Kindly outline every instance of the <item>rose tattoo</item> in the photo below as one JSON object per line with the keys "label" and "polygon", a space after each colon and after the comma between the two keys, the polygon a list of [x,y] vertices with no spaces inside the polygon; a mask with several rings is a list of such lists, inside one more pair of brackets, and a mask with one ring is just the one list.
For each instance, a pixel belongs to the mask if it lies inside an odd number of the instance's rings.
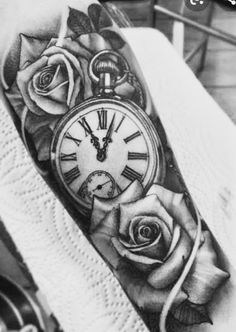
{"label": "rose tattoo", "polygon": [[[41,31],[34,36],[19,34],[4,69],[4,73],[10,73],[5,81],[5,94],[15,113],[14,120],[26,146],[42,174],[62,201],[66,208],[106,261],[132,302],[138,309],[147,325],[156,329],[159,320],[161,332],[162,313],[168,308],[165,320],[168,332],[183,332],[184,327],[196,324],[211,323],[208,311],[214,294],[229,276],[224,270],[216,250],[217,246],[207,227],[199,218],[197,224],[192,201],[186,203],[184,194],[176,194],[174,190],[183,192],[187,190],[179,171],[163,127],[135,64],[125,41],[104,8],[98,4],[87,5],[87,12],[72,8],[66,8],[63,27],[53,34],[55,38]],[[139,179],[145,186],[157,181],[159,169],[164,184],[173,191],[154,183],[147,193],[139,182],[134,180]],[[169,307],[165,305],[172,294],[174,299]],[[134,181],[126,190],[126,180]],[[101,186],[101,173],[106,179]],[[120,164],[119,156],[124,153],[124,158]],[[153,156],[158,156],[158,160],[151,162]],[[93,195],[100,193],[103,198],[98,198]],[[129,117],[134,119],[133,124],[128,122]],[[108,184],[108,190],[101,191]],[[91,204],[93,199],[93,206],[91,215]],[[178,294],[172,293],[177,288]],[[119,157],[113,159],[112,155]],[[91,217],[91,223],[87,220]]]}
{"label": "rose tattoo", "polygon": [[[112,268],[129,296],[138,307],[151,312],[160,313],[171,289],[178,279],[191,252],[195,237],[197,228],[196,224],[184,200],[184,195],[174,193],[158,185],[153,185],[145,197],[143,197],[143,190],[141,185],[136,181],[122,194],[116,198],[109,200],[105,200],[98,198],[94,198],[94,206],[91,221],[91,240]],[[173,316],[180,320],[180,312],[186,304],[192,309],[194,305],[201,308],[209,302],[217,288],[230,276],[217,266],[217,255],[214,249],[210,232],[206,230],[202,234],[201,244],[195,262],[176,299],[172,311]],[[199,317],[193,318],[186,316],[183,322],[186,326],[202,322]]]}

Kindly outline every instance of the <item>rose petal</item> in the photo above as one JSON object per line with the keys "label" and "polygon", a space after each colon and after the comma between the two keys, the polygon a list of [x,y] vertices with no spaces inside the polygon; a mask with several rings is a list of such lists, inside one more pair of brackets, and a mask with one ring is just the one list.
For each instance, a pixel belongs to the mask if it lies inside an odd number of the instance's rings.
{"label": "rose petal", "polygon": [[91,235],[91,240],[94,245],[100,253],[113,268],[117,268],[118,265],[121,258],[115,249],[111,241],[112,237],[117,235],[118,214],[117,210],[113,209],[106,217],[103,221],[96,229]]}
{"label": "rose petal", "polygon": [[[43,71],[41,71],[35,74],[33,78],[33,86],[36,93],[41,95],[44,96],[52,95],[53,91],[55,91],[62,86],[68,83],[68,77],[62,71],[62,67],[61,65],[57,65],[57,67],[54,74],[53,73],[53,78],[51,82],[44,89],[39,87],[39,81],[43,72],[46,73],[49,71],[53,70],[52,66],[48,66],[43,69]],[[63,102],[67,99],[60,97],[60,101],[62,98]]]}
{"label": "rose petal", "polygon": [[[74,66],[74,67],[83,79],[85,74],[84,74],[81,68],[80,62],[78,58],[71,53],[64,49],[60,47],[56,46],[52,46],[52,47],[46,49],[43,54],[44,55],[48,56],[50,58],[54,55],[61,55],[65,56],[62,58],[66,58],[70,63],[70,64]],[[51,64],[54,64],[52,61]],[[56,65],[58,62],[55,63]]]}
{"label": "rose petal", "polygon": [[19,68],[22,69],[25,65],[27,63],[31,63],[35,62],[39,57],[40,59],[42,52],[46,49],[48,42],[48,41],[27,36],[23,34],[20,34],[21,45],[20,50],[20,61]]}
{"label": "rose petal", "polygon": [[93,53],[97,53],[103,50],[107,50],[111,49],[111,46],[102,36],[97,33],[91,33],[89,34],[84,34],[78,37],[77,40],[80,44],[81,46],[86,47],[84,48],[93,52]]}
{"label": "rose petal", "polygon": [[[13,105],[16,112],[21,121],[24,121],[25,127],[27,131],[31,134],[37,133],[36,132],[40,129],[45,130],[49,127],[52,131],[54,130],[57,123],[60,118],[60,116],[50,115],[42,111],[42,115],[37,115],[32,112],[28,111],[26,117],[24,117],[25,113],[24,110],[29,108],[26,107],[26,106],[22,96],[16,84],[17,83],[14,83],[8,93],[6,93],[6,97],[10,100]],[[34,139],[35,143],[36,146],[37,143],[37,139]]]}
{"label": "rose petal", "polygon": [[129,99],[133,99],[132,98],[135,92],[135,88],[130,84],[126,82],[125,83],[118,86],[115,90],[116,94],[121,95],[119,96],[123,96]]}
{"label": "rose petal", "polygon": [[[65,55],[61,54],[54,54],[50,56],[48,62],[49,65],[57,64],[61,64],[66,66],[68,76],[69,86],[68,84],[67,99],[67,105],[71,104],[70,103],[74,88],[74,72],[70,63],[67,59]],[[46,54],[46,51],[45,52]]]}
{"label": "rose petal", "polygon": [[[77,41],[73,41],[70,37],[64,39],[62,47],[63,49],[66,48],[73,56],[74,54],[76,58],[79,58],[80,65],[83,72],[79,72],[79,76],[82,78],[84,87],[84,99],[87,99],[93,96],[92,85],[89,75],[87,74],[88,68],[88,62],[92,57],[94,55],[84,48],[82,44],[81,46]],[[50,42],[49,47],[54,46],[56,45],[57,39],[54,39]],[[78,94],[78,90],[76,94]]]}
{"label": "rose petal", "polygon": [[26,105],[32,112],[38,115],[42,115],[43,114],[43,110],[34,102],[30,96],[28,88],[29,84],[33,77],[35,73],[39,71],[41,69],[47,64],[48,59],[45,55],[35,62],[24,69],[19,71],[18,70],[16,81],[19,89]]}
{"label": "rose petal", "polygon": [[50,91],[49,92],[41,93],[37,93],[45,97],[50,97],[51,99],[60,103],[66,103],[67,99],[68,85],[68,81],[64,81],[66,82],[63,82]]}
{"label": "rose petal", "polygon": [[32,82],[30,82],[28,88],[29,94],[32,100],[42,109],[46,112],[50,114],[57,115],[59,115],[67,113],[69,110],[68,106],[66,104],[59,102],[53,100],[49,98],[46,98],[35,93]]}
{"label": "rose petal", "polygon": [[37,95],[40,95],[45,97],[49,95],[51,99],[56,101],[58,102],[65,103],[67,100],[67,94],[68,90],[67,86],[69,81],[64,79],[66,78],[59,73],[61,72],[60,67],[60,65],[58,65],[52,81],[45,90],[38,88],[38,80],[40,79],[41,73],[41,72],[37,73],[33,78],[32,82],[33,88]]}
{"label": "rose petal", "polygon": [[114,207],[118,208],[119,204],[123,202],[128,202],[135,201],[141,198],[143,194],[143,188],[141,184],[137,181],[134,181],[123,193],[114,198],[109,200],[96,197],[94,197],[93,204],[92,214],[91,218],[91,222],[90,231],[92,232],[97,226],[104,218],[107,213],[111,211]]}
{"label": "rose petal", "polygon": [[[169,294],[169,290],[157,290],[149,285],[146,281],[144,275],[139,275],[137,271],[134,270],[131,265],[126,263],[122,262],[120,263],[118,271],[114,271],[115,275],[120,282],[132,302],[136,304],[139,308],[151,312],[156,313],[160,313],[167,299]],[[174,301],[174,307],[180,304],[187,299],[187,295],[181,290],[177,295]]]}
{"label": "rose petal", "polygon": [[86,59],[82,59],[82,57],[80,60],[83,72],[87,74],[84,75],[83,86],[84,84],[84,99],[87,99],[93,96],[94,94],[92,88],[92,83],[90,78],[88,74],[87,76],[88,66],[88,61]]}
{"label": "rose petal", "polygon": [[120,211],[121,215],[120,220],[120,234],[126,237],[128,233],[130,222],[134,217],[142,215],[149,216],[155,216],[162,219],[163,222],[165,222],[171,233],[173,230],[173,220],[164,208],[156,195],[152,195],[139,200],[136,202],[128,203],[120,205]]}
{"label": "rose petal", "polygon": [[[130,242],[128,243],[124,241],[122,242],[125,246],[129,250],[136,254],[146,255],[148,257],[156,259],[163,260],[166,256],[166,252],[167,252],[172,240],[172,236],[167,226],[163,221],[156,217],[141,216],[132,219],[129,226],[129,238]],[[142,226],[154,225],[152,224],[156,224],[159,229],[159,233],[155,239],[149,240],[147,238],[143,238],[143,241],[138,240],[136,234],[134,234],[134,230]]]}
{"label": "rose petal", "polygon": [[128,243],[124,240],[123,239],[119,239],[119,240],[124,247],[128,250],[134,254],[144,256],[150,258],[160,260],[158,261],[163,262],[163,258],[165,257],[166,247],[165,242],[164,244],[163,234],[160,232],[154,241],[150,242],[151,241],[140,243],[141,244],[132,243]]}
{"label": "rose petal", "polygon": [[111,240],[114,247],[116,249],[120,256],[129,260],[135,265],[138,263],[138,268],[144,271],[145,271],[154,265],[161,264],[162,264],[162,261],[160,260],[147,257],[148,256],[138,255],[133,253],[124,246],[118,238],[114,237]]}
{"label": "rose petal", "polygon": [[[129,226],[129,230],[128,235],[133,245],[139,245],[150,241],[151,240],[143,237],[142,238],[140,234],[139,233],[139,238],[137,234],[135,234],[135,230],[140,226],[140,224],[142,221],[147,219],[150,224],[156,224],[159,229],[158,219],[155,217],[141,216],[140,216],[133,218],[130,222]],[[144,224],[143,222],[142,225]],[[146,223],[145,224],[146,226]]]}
{"label": "rose petal", "polygon": [[171,244],[165,258],[165,260],[168,258],[175,248],[180,238],[181,233],[181,229],[179,225],[175,224],[173,233],[172,238]]}
{"label": "rose petal", "polygon": [[[72,37],[66,37],[62,42],[62,48],[65,49],[77,57],[82,57],[86,59],[88,59],[92,58],[92,56],[91,52],[86,49],[76,41],[71,38]],[[50,48],[48,47],[56,46],[57,42],[58,42],[58,38],[52,38],[47,47]]]}
{"label": "rose petal", "polygon": [[209,302],[217,289],[219,288],[224,281],[229,278],[229,274],[217,267],[217,256],[212,243],[212,239],[211,235],[209,231],[204,231],[204,237],[205,241],[200,248],[196,257],[195,263],[186,280],[183,286],[184,289],[188,292],[190,301],[197,304],[204,304]]}
{"label": "rose petal", "polygon": [[150,242],[149,241],[138,245],[133,243],[129,243],[124,240],[120,238],[119,237],[119,241],[129,250],[133,249],[144,248],[146,246],[150,245]]}
{"label": "rose petal", "polygon": [[152,243],[148,245],[141,247],[132,248],[129,250],[133,253],[137,255],[141,255],[155,259],[160,260],[162,263],[166,253],[166,247],[164,243],[164,241],[161,234],[160,234],[158,238]]}
{"label": "rose petal", "polygon": [[[81,88],[81,84],[82,80],[80,76],[78,76],[74,83],[74,89],[69,106],[70,109],[74,107],[77,103],[77,100],[80,96],[79,96]],[[81,99],[83,98],[81,95],[81,98]],[[82,101],[84,100],[82,100],[80,100]]]}
{"label": "rose petal", "polygon": [[53,134],[51,130],[50,129],[46,127],[42,127],[33,134],[33,137],[38,154],[37,156],[39,161],[42,161],[49,160],[50,156],[50,144]]}
{"label": "rose petal", "polygon": [[144,225],[148,226],[149,224],[154,223],[158,226],[165,242],[165,248],[169,248],[169,247],[171,243],[172,235],[170,231],[165,222],[163,222],[160,218],[147,216],[139,216],[141,217],[136,217],[131,220],[129,227],[129,236],[133,241],[134,243],[138,244],[133,233],[136,227]]}
{"label": "rose petal", "polygon": [[182,271],[185,262],[189,256],[192,248],[192,242],[188,235],[182,230],[180,237],[175,249],[172,253],[162,265],[158,268],[151,272],[148,278],[148,283],[154,287],[154,288],[159,289],[167,287],[176,281]]}
{"label": "rose petal", "polygon": [[165,208],[171,215],[179,224],[183,229],[185,229],[193,241],[195,241],[194,240],[196,236],[197,227],[196,223],[190,213],[185,202],[183,194],[178,194],[166,189],[163,187],[156,184],[150,188],[150,189],[147,195],[152,195],[154,194],[158,196],[161,202]]}
{"label": "rose petal", "polygon": [[[68,104],[70,104],[71,98],[73,93],[74,85],[72,88],[72,81],[74,84],[74,80],[75,78],[73,73],[75,69],[78,74],[83,80],[84,81],[87,74],[86,72],[84,73],[81,67],[80,61],[72,54],[70,53],[66,50],[56,46],[53,46],[44,51],[46,52],[43,53],[50,57],[49,64],[53,64],[55,60],[57,65],[59,58],[60,60],[59,54],[61,57],[61,59],[67,60],[65,63],[67,66],[68,73],[70,85],[71,87],[68,92]],[[69,69],[73,64],[74,70],[72,68],[72,74]],[[52,57],[57,55],[57,61],[55,58],[53,59]],[[66,64],[70,63],[70,67]]]}

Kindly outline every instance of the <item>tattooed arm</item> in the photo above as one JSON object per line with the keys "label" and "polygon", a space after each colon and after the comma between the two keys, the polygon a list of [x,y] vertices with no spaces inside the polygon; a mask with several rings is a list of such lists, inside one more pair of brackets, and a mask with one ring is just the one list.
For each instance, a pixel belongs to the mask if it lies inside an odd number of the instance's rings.
{"label": "tattooed arm", "polygon": [[[183,331],[184,326],[211,322],[208,313],[208,306],[213,294],[229,276],[219,264],[217,252],[213,249],[213,239],[202,220],[193,203],[179,171],[163,127],[152,102],[140,70],[126,41],[112,19],[99,3],[91,1],[64,2],[57,5],[52,1],[32,12],[29,7],[22,20],[17,19],[9,47],[2,55],[2,85],[3,95],[18,130],[39,171],[88,238],[105,260],[120,282],[129,297],[151,330],[155,330],[158,323],[162,332],[166,331],[166,321],[169,310],[168,325],[171,331]],[[18,11],[23,11],[21,4]]]}

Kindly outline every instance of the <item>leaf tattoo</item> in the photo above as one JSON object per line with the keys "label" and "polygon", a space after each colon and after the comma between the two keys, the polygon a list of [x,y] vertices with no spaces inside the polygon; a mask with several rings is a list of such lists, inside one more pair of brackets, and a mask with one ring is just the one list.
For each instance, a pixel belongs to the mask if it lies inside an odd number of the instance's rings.
{"label": "leaf tattoo", "polygon": [[125,41],[121,38],[122,37],[115,32],[110,30],[102,30],[104,31],[100,32],[101,36],[109,41],[113,49],[116,50],[120,49],[125,45]]}
{"label": "leaf tattoo", "polygon": [[85,34],[92,33],[94,29],[93,29],[90,18],[84,13],[81,11],[71,8],[70,9],[69,7],[70,11],[67,23],[69,28],[75,33],[79,36],[83,34]]}
{"label": "leaf tattoo", "polygon": [[88,11],[89,16],[91,20],[92,21],[96,31],[98,32],[102,29],[104,28],[111,27],[113,24],[111,19],[103,7],[98,4],[93,4],[89,6]]}
{"label": "leaf tattoo", "polygon": [[105,9],[101,6],[97,4],[91,4],[88,9],[88,15],[81,11],[71,8],[70,8],[69,16],[67,22],[68,26],[76,35],[78,37],[84,34],[88,34],[96,32],[109,42],[114,50],[120,49],[125,45],[125,41],[123,39],[119,34],[114,31],[106,29],[106,28],[114,26],[112,20],[107,13]]}
{"label": "leaf tattoo", "polygon": [[206,323],[212,324],[212,321],[209,316],[208,313],[206,306],[197,304],[195,304],[189,301],[186,301],[179,305],[176,309],[172,314],[177,321],[184,325],[193,325],[197,324]]}

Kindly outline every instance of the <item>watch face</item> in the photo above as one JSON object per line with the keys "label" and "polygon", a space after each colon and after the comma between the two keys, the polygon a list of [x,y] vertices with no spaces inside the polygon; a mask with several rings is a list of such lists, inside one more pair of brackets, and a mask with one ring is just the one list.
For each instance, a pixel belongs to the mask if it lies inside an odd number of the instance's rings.
{"label": "watch face", "polygon": [[154,180],[160,182],[164,174],[164,161],[162,149],[160,141],[152,123],[148,117],[142,110],[130,103],[116,100],[104,99],[95,100],[91,100],[75,108],[61,121],[57,127],[52,146],[51,158],[54,172],[62,188],[78,203],[87,210],[91,209],[94,196],[106,198],[111,198],[116,196],[125,190],[133,181],[137,180],[141,182],[144,188],[148,188]]}

